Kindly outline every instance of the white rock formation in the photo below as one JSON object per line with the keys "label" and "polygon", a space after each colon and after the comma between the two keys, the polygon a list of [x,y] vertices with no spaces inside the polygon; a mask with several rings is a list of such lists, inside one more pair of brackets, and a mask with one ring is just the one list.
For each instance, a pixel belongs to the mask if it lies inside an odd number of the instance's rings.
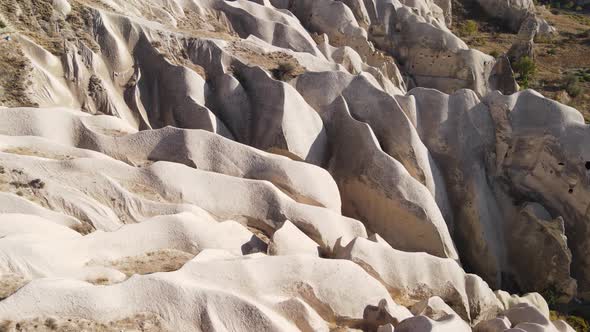
{"label": "white rock formation", "polygon": [[563,321],[559,320],[553,322],[539,312],[538,309],[527,304],[519,304],[503,312],[502,315],[495,319],[479,323],[474,329],[475,332],[479,332],[514,331],[523,331],[530,332],[534,331],[551,332],[568,332],[573,330],[568,324]]}
{"label": "white rock formation", "polygon": [[318,245],[291,223],[287,219],[280,228],[276,230],[272,237],[272,241],[268,249],[269,254],[274,255],[307,255],[318,256]]}
{"label": "white rock formation", "polygon": [[503,307],[489,287],[479,277],[465,273],[461,267],[453,260],[440,258],[423,253],[408,253],[393,249],[382,239],[376,237],[373,241],[361,238],[356,238],[345,247],[336,250],[336,257],[351,260],[357,263],[385,285],[396,302],[410,306],[417,305],[422,299],[437,295],[450,305],[453,310],[464,319],[474,323],[484,319],[494,317]]}
{"label": "white rock formation", "polygon": [[[0,102],[20,107],[0,108],[0,330],[32,330],[36,326],[56,330],[133,330],[158,331],[451,331],[572,331],[564,321],[550,322],[547,302],[537,293],[519,296],[504,292],[554,292],[558,302],[590,296],[590,267],[588,222],[590,153],[588,128],[579,112],[529,91],[517,92],[507,57],[495,59],[469,47],[447,28],[451,23],[451,2],[423,0],[208,0],[196,1],[166,0],[18,0],[12,7],[0,6],[2,21],[10,23],[12,39],[0,42],[24,60],[17,71],[18,101],[1,94]],[[530,12],[529,2],[502,4],[491,1],[488,6],[514,23]],[[528,15],[527,43],[548,27]]]}
{"label": "white rock formation", "polygon": [[471,330],[468,324],[455,315],[449,315],[445,317],[437,320],[434,320],[425,316],[417,316],[404,320],[396,327],[395,331],[409,332],[413,331],[436,332],[470,332]]}
{"label": "white rock formation", "polygon": [[437,320],[446,316],[456,314],[444,301],[444,300],[437,296],[435,296],[425,300],[424,300],[410,307],[412,314],[416,316],[422,315],[432,319]]}

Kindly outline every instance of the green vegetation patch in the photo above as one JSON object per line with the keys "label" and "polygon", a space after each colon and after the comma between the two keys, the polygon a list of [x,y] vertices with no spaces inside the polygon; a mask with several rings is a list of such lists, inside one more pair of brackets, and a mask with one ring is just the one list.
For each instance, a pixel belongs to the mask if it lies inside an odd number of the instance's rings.
{"label": "green vegetation patch", "polygon": [[474,35],[478,32],[479,28],[479,26],[477,22],[473,20],[467,20],[459,27],[459,31],[460,36],[465,37],[473,36]]}
{"label": "green vegetation patch", "polygon": [[520,85],[522,85],[526,90],[529,86],[530,82],[533,78],[536,72],[536,66],[533,59],[527,56],[526,55],[512,64],[513,69],[518,75],[517,79]]}
{"label": "green vegetation patch", "polygon": [[572,327],[573,327],[575,331],[582,332],[586,332],[590,331],[590,324],[584,318],[572,315],[565,314],[552,310],[550,312],[550,319],[553,321],[558,320],[562,320],[568,323]]}

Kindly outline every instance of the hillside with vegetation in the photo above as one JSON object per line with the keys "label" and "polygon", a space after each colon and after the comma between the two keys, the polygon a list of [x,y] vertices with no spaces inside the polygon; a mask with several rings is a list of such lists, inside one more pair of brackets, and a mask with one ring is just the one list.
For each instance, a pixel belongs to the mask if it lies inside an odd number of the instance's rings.
{"label": "hillside with vegetation", "polygon": [[[590,122],[590,10],[588,5],[576,4],[573,0],[564,3],[557,1],[547,2],[536,2],[536,8],[541,17],[558,30],[555,35],[535,39],[535,50],[532,67],[524,75],[529,77],[528,87],[536,90],[549,98],[554,99],[578,109],[584,116],[587,122]],[[507,53],[517,38],[517,34],[504,27],[502,23],[487,16],[481,8],[472,2],[468,1],[456,2],[453,13],[456,24],[451,29],[471,46],[495,57]],[[522,86],[523,80],[516,65],[517,78]]]}

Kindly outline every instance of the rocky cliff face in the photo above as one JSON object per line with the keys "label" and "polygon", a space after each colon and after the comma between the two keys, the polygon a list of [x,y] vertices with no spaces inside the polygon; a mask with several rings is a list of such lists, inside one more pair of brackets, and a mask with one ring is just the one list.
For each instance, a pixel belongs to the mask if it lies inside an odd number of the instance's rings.
{"label": "rocky cliff face", "polygon": [[349,331],[574,331],[563,321],[550,321],[547,303],[537,292],[550,293],[564,303],[575,297],[590,298],[590,180],[590,130],[577,110],[548,99],[530,89],[512,94],[516,86],[507,58],[494,58],[471,48],[449,31],[450,2],[379,0],[186,0],[1,0],[0,12],[7,27],[0,45],[5,62],[18,66],[7,74],[0,118],[0,315],[4,329],[63,329],[169,331]]}

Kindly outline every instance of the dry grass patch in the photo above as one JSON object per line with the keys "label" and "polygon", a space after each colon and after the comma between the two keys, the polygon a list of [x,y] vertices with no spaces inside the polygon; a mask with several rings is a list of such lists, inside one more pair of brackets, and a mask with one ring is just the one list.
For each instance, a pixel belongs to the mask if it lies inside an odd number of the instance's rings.
{"label": "dry grass patch", "polygon": [[[580,22],[563,11],[558,11],[558,16],[547,10],[541,10],[542,16],[559,30],[559,34],[554,40],[544,43],[537,43],[536,61],[537,65],[537,82],[533,87],[549,98],[558,99],[560,95],[564,91],[572,92],[570,84],[570,76],[580,72],[585,73],[590,67],[590,35],[586,32],[590,31],[590,26]],[[581,79],[576,88],[580,90],[561,101],[579,110],[590,123],[590,80]],[[590,18],[586,13],[585,17]]]}
{"label": "dry grass patch", "polygon": [[27,96],[27,88],[30,84],[31,64],[25,56],[17,42],[3,39],[11,34],[19,33],[29,38],[48,51],[58,56],[64,54],[64,40],[80,40],[93,50],[98,50],[97,44],[87,32],[87,27],[92,18],[89,10],[72,1],[72,12],[66,19],[53,10],[52,0],[0,0],[0,16],[2,20],[2,25],[6,28],[0,39],[0,105],[8,107],[26,106],[37,107]]}
{"label": "dry grass patch", "polygon": [[7,41],[2,39],[0,42],[0,105],[8,107],[25,106],[38,106],[31,101],[27,95],[27,87],[29,83],[30,74],[32,70],[32,66],[25,56],[17,42],[13,41]]}
{"label": "dry grass patch", "polygon": [[222,12],[212,11],[211,10],[204,14],[196,12],[188,9],[185,13],[185,17],[178,19],[178,31],[190,37],[196,37],[229,40],[234,40],[238,39],[238,35],[232,27],[229,21]]}
{"label": "dry grass patch", "polygon": [[553,321],[558,320],[562,320],[566,322],[571,326],[577,331],[585,332],[590,330],[590,324],[584,318],[573,315],[562,314],[562,313],[552,310],[550,312],[550,319]]}
{"label": "dry grass patch", "polygon": [[0,301],[12,295],[19,289],[28,283],[29,281],[22,277],[22,276],[10,273],[11,274],[6,274],[0,275]]}
{"label": "dry grass patch", "polygon": [[46,184],[40,179],[35,179],[31,180],[27,178],[22,170],[18,169],[7,169],[0,165],[0,191],[12,193],[27,199],[30,201],[35,203],[44,207],[48,207],[47,201],[45,199],[42,191]]}
{"label": "dry grass patch", "polygon": [[53,10],[52,0],[0,0],[0,12],[5,19],[4,21],[14,30],[29,37],[36,43],[48,51],[56,55],[60,55],[64,53],[64,40],[74,41],[75,40],[81,40],[90,48],[96,51],[99,49],[97,44],[88,32],[88,27],[92,21],[92,17],[91,10],[76,1],[70,1],[72,8],[71,12],[66,18]]}
{"label": "dry grass patch", "polygon": [[268,246],[272,242],[269,235],[268,235],[262,230],[253,226],[248,225],[245,227],[261,241]]}
{"label": "dry grass patch", "polygon": [[92,130],[99,133],[107,136],[118,137],[123,137],[130,134],[130,133],[122,131],[123,130],[113,129],[107,129],[98,127],[96,128],[92,128]]}
{"label": "dry grass patch", "polygon": [[250,66],[259,66],[271,72],[274,78],[279,80],[286,81],[305,73],[306,69],[291,55],[286,53],[280,52],[261,53],[253,49],[236,42],[231,44],[229,48],[234,56],[236,56]]}
{"label": "dry grass patch", "polygon": [[[544,39],[537,38],[535,45],[535,60],[536,72],[528,87],[538,91],[548,98],[554,99],[578,109],[583,115],[588,123],[590,123],[590,81],[582,81],[572,90],[569,76],[573,73],[584,72],[590,68],[590,24],[590,14],[573,13],[562,9],[554,9],[550,10],[538,6],[539,15],[558,29],[558,35],[552,38]],[[479,29],[474,35],[462,38],[469,46],[485,53],[494,55],[505,54],[516,40],[516,34],[508,32],[497,26],[493,22],[482,18],[479,22]],[[463,21],[469,18],[477,17],[477,15],[463,13],[455,17],[453,30],[457,35]]]}
{"label": "dry grass patch", "polygon": [[61,33],[63,23],[63,19],[58,18],[55,14],[53,8],[52,0],[0,0],[0,11],[4,17],[9,26],[32,39],[38,44],[47,50],[55,54],[59,54],[63,53],[63,41]]}
{"label": "dry grass patch", "polygon": [[[149,252],[143,255],[126,257],[115,261],[111,261],[101,265],[111,267],[120,271],[129,277],[135,274],[144,275],[159,272],[169,272],[178,270],[187,262],[192,259],[196,255],[174,249],[163,249],[157,251]],[[96,265],[99,263],[92,262],[88,265]]]}
{"label": "dry grass patch", "polygon": [[59,160],[71,160],[75,158],[69,155],[65,155],[55,154],[37,150],[32,148],[26,147],[16,147],[10,148],[2,151],[6,153],[14,154],[39,157],[48,159]]}
{"label": "dry grass patch", "polygon": [[90,223],[92,222],[84,220],[80,223],[70,228],[82,235],[87,235],[95,231],[97,229]]}
{"label": "dry grass patch", "polygon": [[130,332],[160,332],[169,331],[160,317],[154,314],[148,313],[142,313],[133,316],[110,322],[101,322],[75,317],[43,317],[17,321],[4,321],[0,322],[0,332],[11,332],[30,331],[47,332],[51,331],[70,332],[77,332],[81,331],[90,332],[119,332],[123,331]]}

